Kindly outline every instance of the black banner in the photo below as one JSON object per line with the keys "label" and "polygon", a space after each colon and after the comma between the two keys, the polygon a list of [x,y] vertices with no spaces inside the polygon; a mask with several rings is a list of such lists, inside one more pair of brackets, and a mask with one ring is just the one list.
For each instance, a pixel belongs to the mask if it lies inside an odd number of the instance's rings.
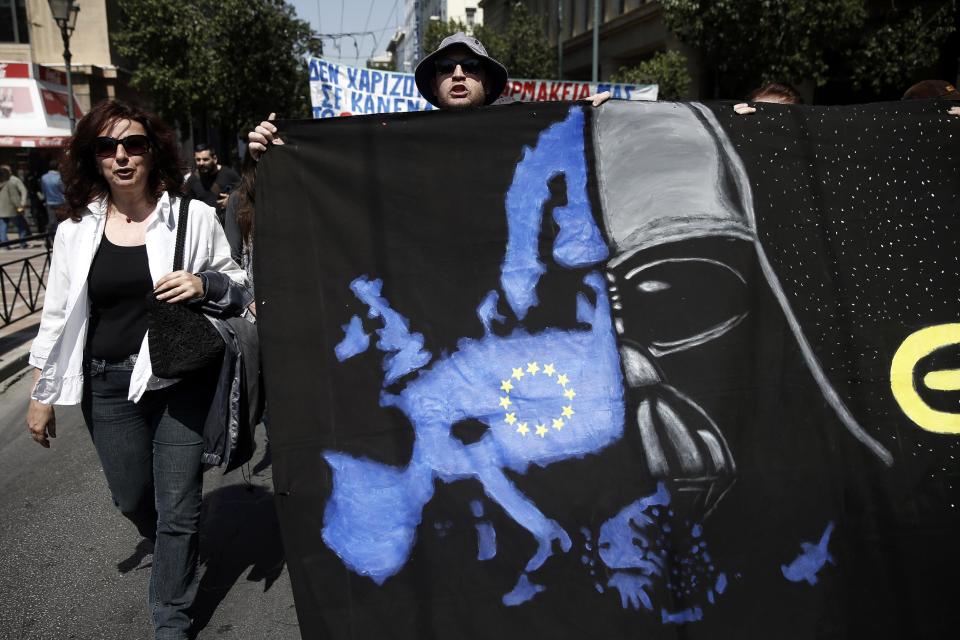
{"label": "black banner", "polygon": [[956,143],[960,122],[937,103],[807,108],[763,104],[756,115],[736,116],[728,104],[610,103],[598,109],[570,102],[492,107],[469,113],[432,112],[280,124],[284,141],[261,161],[257,183],[256,276],[278,509],[303,638],[938,638],[956,635],[960,456],[960,179]]}

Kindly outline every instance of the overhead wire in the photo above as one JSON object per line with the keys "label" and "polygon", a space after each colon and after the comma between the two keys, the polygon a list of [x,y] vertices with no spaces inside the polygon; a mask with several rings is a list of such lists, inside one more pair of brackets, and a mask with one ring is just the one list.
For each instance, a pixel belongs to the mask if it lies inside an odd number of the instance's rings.
{"label": "overhead wire", "polygon": [[366,20],[362,31],[367,31],[372,14],[374,8],[377,0],[371,0],[370,6]]}
{"label": "overhead wire", "polygon": [[[374,7],[376,4],[377,0],[371,0],[369,9],[367,17],[362,31],[366,32],[367,31]],[[371,50],[370,57],[374,55],[377,45],[377,39],[375,36],[371,36],[373,39],[373,46]]]}
{"label": "overhead wire", "polygon": [[[339,27],[340,32],[343,32],[343,26],[345,10],[345,0],[341,0],[341,12],[340,29]],[[341,53],[341,48],[339,39],[334,41],[334,45],[337,50],[338,54]]]}
{"label": "overhead wire", "polygon": [[[334,57],[339,60],[359,60],[364,58],[360,53],[360,42],[369,35],[374,41],[370,56],[371,58],[376,51],[379,40],[378,36],[385,32],[399,28],[398,24],[390,25],[396,14],[399,0],[395,0],[392,8],[386,19],[382,28],[375,30],[368,30],[369,23],[372,17],[373,8],[378,0],[372,0],[363,31],[344,32],[341,27],[340,33],[313,33],[314,37],[332,42],[337,53]],[[354,45],[356,56],[346,56],[342,55],[341,39],[350,38]],[[343,20],[343,11],[341,17]]]}
{"label": "overhead wire", "polygon": [[389,27],[386,25],[390,24],[391,17],[392,19],[395,14],[400,0],[395,0],[394,4],[391,10],[390,14],[388,14],[387,18],[384,24],[384,28],[380,30],[381,34],[385,30],[396,27]]}

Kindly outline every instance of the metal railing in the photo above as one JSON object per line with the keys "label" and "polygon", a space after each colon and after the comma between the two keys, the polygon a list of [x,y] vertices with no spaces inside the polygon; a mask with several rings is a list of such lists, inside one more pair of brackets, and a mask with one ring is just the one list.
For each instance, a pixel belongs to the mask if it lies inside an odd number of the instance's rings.
{"label": "metal railing", "polygon": [[[21,242],[41,242],[35,253],[0,264],[0,297],[2,297],[2,308],[0,308],[0,327],[4,327],[42,309],[42,295],[46,288],[46,281],[50,266],[51,250],[47,245],[48,235],[38,234],[0,244],[0,251],[18,248]],[[21,249],[27,251],[31,249]]]}

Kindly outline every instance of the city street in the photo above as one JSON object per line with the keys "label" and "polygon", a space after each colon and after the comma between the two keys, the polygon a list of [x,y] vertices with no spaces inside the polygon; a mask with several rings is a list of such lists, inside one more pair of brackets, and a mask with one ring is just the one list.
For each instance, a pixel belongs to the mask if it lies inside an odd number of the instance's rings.
{"label": "city street", "polygon": [[[4,550],[0,572],[0,637],[11,640],[110,639],[152,638],[147,609],[150,558],[132,526],[115,511],[78,407],[57,407],[57,436],[49,450],[38,446],[27,434],[24,421],[29,380],[28,375],[3,382],[0,390],[0,547]],[[225,476],[216,468],[205,473],[201,554],[201,583],[194,614],[199,638],[290,639],[300,638],[272,497],[271,469],[261,429],[257,432],[258,448],[250,465]]]}

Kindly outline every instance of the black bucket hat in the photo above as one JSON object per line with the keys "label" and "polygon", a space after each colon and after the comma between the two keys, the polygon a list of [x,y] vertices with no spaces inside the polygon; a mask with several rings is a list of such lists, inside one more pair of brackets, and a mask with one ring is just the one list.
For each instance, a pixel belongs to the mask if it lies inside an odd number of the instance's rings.
{"label": "black bucket hat", "polygon": [[507,79],[507,70],[501,63],[490,57],[482,43],[476,38],[462,32],[458,32],[444,39],[436,50],[420,61],[415,70],[415,81],[418,89],[427,101],[440,108],[433,87],[433,80],[436,74],[434,63],[444,52],[453,47],[458,46],[466,47],[481,60],[485,68],[488,92],[485,103],[489,105],[500,97],[506,85]]}

